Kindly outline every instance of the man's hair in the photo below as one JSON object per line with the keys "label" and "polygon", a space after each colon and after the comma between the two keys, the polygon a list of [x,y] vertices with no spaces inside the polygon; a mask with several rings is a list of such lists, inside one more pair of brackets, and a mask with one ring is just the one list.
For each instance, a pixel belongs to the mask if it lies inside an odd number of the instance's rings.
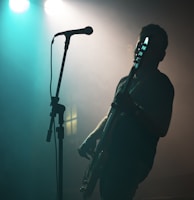
{"label": "man's hair", "polygon": [[142,28],[142,29],[140,33],[140,37],[144,37],[144,38],[148,36],[148,38],[149,36],[151,41],[152,38],[157,39],[158,37],[158,44],[162,51],[165,51],[168,45],[168,37],[167,33],[163,28],[156,24],[151,24],[147,25],[143,27]]}

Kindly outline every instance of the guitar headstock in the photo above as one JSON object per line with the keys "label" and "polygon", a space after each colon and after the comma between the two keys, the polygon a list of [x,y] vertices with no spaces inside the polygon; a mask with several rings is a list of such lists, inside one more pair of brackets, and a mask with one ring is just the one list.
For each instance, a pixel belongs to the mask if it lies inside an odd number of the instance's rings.
{"label": "guitar headstock", "polygon": [[147,49],[149,41],[149,37],[146,37],[143,42],[139,42],[136,48],[135,52],[134,67],[137,69],[138,68],[144,54]]}

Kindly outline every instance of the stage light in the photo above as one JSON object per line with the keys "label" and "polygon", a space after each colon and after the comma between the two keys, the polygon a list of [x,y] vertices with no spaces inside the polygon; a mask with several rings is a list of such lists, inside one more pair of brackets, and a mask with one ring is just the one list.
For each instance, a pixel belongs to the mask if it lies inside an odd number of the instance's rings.
{"label": "stage light", "polygon": [[46,13],[48,14],[52,14],[50,15],[58,13],[61,11],[63,4],[62,0],[46,0],[44,4],[44,8]]}
{"label": "stage light", "polygon": [[11,10],[17,13],[21,13],[24,12],[28,10],[30,6],[30,4],[29,0],[9,0],[9,6]]}

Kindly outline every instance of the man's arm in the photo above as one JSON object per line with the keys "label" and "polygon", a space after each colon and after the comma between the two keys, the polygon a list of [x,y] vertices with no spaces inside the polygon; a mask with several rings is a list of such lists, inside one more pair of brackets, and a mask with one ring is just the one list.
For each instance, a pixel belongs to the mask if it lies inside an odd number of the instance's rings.
{"label": "man's arm", "polygon": [[135,113],[136,117],[143,126],[154,136],[160,137],[164,137],[166,134],[168,130],[171,118],[172,109],[170,107],[169,109],[166,113],[165,116],[162,116],[162,112],[161,114],[160,112],[161,116],[160,118],[155,118],[147,113],[146,112],[141,106],[138,106]]}
{"label": "man's arm", "polygon": [[78,149],[79,155],[88,159],[90,159],[90,155],[91,157],[93,153],[96,146],[96,142],[99,138],[100,139],[102,133],[107,120],[107,116],[105,116],[99,123],[95,129],[91,132],[83,142]]}

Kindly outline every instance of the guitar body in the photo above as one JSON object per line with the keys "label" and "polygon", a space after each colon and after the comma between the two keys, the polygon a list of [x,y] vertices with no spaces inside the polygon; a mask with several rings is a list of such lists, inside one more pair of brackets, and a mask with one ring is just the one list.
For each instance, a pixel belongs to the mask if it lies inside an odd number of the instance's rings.
{"label": "guitar body", "polygon": [[90,198],[96,186],[98,180],[100,176],[100,174],[104,161],[104,153],[103,151],[98,155],[96,154],[92,161],[89,165],[84,174],[83,180],[82,181],[82,185],[80,189],[80,190],[83,194],[83,199],[86,200]]}
{"label": "guitar body", "polygon": [[[89,165],[84,174],[82,181],[82,185],[80,189],[80,190],[83,194],[83,196],[84,200],[86,200],[90,198],[94,190],[98,180],[100,178],[100,174],[103,167],[105,166],[108,159],[108,150],[109,144],[110,146],[112,132],[120,117],[120,110],[116,109],[115,110],[115,106],[112,106],[110,113],[103,131],[102,136],[97,146],[91,161]],[[111,123],[111,127],[110,125]]]}

